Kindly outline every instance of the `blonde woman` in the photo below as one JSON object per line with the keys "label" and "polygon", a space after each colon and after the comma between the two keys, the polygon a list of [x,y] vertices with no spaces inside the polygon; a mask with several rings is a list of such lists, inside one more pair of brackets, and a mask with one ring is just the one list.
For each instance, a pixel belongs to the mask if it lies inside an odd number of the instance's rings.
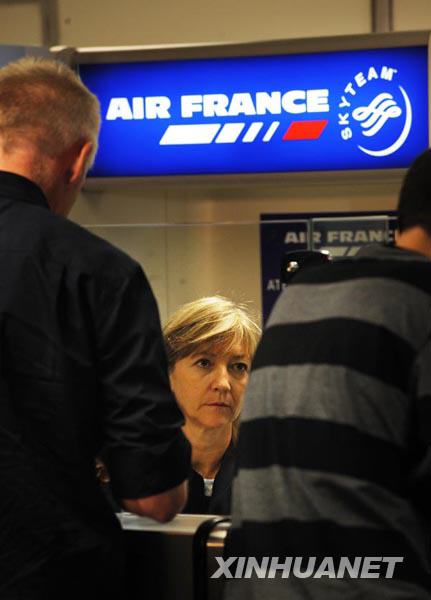
{"label": "blonde woman", "polygon": [[182,306],[170,317],[164,329],[165,343],[167,351],[171,386],[185,418],[184,432],[192,446],[192,470],[189,480],[189,498],[183,512],[196,513],[230,514],[231,483],[234,475],[235,445],[239,417],[252,359],[261,332],[245,307],[220,296],[202,298]]}

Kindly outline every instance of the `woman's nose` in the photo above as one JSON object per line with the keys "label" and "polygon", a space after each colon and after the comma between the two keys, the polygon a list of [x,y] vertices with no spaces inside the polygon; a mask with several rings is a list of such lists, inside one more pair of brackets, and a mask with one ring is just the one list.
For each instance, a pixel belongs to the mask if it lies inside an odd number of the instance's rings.
{"label": "woman's nose", "polygon": [[213,373],[214,377],[213,382],[213,388],[220,391],[225,391],[230,390],[231,387],[229,371],[227,367],[223,365],[216,367]]}

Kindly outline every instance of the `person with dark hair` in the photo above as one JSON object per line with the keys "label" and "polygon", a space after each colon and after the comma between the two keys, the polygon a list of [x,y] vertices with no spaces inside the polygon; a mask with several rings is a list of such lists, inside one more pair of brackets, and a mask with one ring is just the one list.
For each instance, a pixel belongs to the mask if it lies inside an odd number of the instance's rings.
{"label": "person with dark hair", "polygon": [[[398,208],[398,222],[399,240],[398,245],[403,244],[411,244],[411,238],[417,235],[422,238],[424,233],[431,236],[431,210],[430,206],[431,188],[431,151],[427,150],[416,159],[410,168],[404,180],[400,193]],[[427,251],[426,242],[423,250]]]}
{"label": "person with dark hair", "polygon": [[[227,583],[226,600],[255,598],[301,600],[357,599],[422,600],[430,598],[431,448],[431,153],[429,149],[416,159],[404,179],[398,208],[400,223],[395,245],[368,246],[359,251],[355,258],[298,270],[278,300],[256,352],[243,411],[239,439],[239,470],[233,486],[233,526],[224,552],[231,576]],[[243,565],[238,557],[248,557]]]}
{"label": "person with dark hair", "polygon": [[82,187],[96,151],[100,120],[98,100],[66,65],[52,60],[26,58],[0,68],[0,543],[0,600],[41,600],[122,597],[122,539],[120,525],[103,496],[96,477],[95,458],[100,453],[109,468],[114,493],[127,510],[162,521],[171,519],[185,504],[190,452],[189,445],[181,430],[183,418],[170,389],[156,302],[141,267],[123,252],[66,219]]}

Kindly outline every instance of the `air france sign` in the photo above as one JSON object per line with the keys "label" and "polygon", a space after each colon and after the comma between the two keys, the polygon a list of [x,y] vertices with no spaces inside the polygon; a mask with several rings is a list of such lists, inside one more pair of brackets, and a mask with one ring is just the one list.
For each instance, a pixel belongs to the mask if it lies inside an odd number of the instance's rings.
{"label": "air france sign", "polygon": [[292,55],[186,60],[116,64],[81,65],[81,78],[100,99],[102,115],[100,147],[93,172],[94,176],[130,176],[212,174],[371,169],[406,167],[416,155],[428,146],[428,68],[426,47],[401,48]]}
{"label": "air france sign", "polygon": [[393,241],[397,220],[394,212],[383,211],[364,213],[313,213],[267,214],[261,215],[260,236],[261,274],[263,319],[266,321],[282,289],[286,284],[282,283],[280,275],[284,255],[288,252],[302,250],[324,250],[329,252],[333,260],[352,257],[357,253],[361,246],[388,241]]}

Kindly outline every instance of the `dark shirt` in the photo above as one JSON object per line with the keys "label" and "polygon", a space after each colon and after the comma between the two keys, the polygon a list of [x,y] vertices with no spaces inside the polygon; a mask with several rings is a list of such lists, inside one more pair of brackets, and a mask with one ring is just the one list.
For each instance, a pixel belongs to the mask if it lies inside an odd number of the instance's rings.
{"label": "dark shirt", "polygon": [[235,472],[236,456],[236,449],[232,441],[222,458],[219,470],[215,478],[211,496],[205,496],[204,489],[204,478],[192,468],[189,478],[189,489],[188,500],[182,513],[191,514],[213,514],[228,515],[231,511],[231,487]]}
{"label": "dark shirt", "polygon": [[189,469],[189,446],[180,429],[183,419],[170,391],[157,307],[148,283],[139,265],[122,252],[73,223],[51,213],[42,191],[26,178],[0,171],[0,576],[0,595],[9,582],[31,572],[54,557],[113,546],[120,533],[119,525],[101,491],[95,476],[95,455],[101,454],[108,467],[116,497],[135,498],[160,493],[177,485],[187,477]]}

